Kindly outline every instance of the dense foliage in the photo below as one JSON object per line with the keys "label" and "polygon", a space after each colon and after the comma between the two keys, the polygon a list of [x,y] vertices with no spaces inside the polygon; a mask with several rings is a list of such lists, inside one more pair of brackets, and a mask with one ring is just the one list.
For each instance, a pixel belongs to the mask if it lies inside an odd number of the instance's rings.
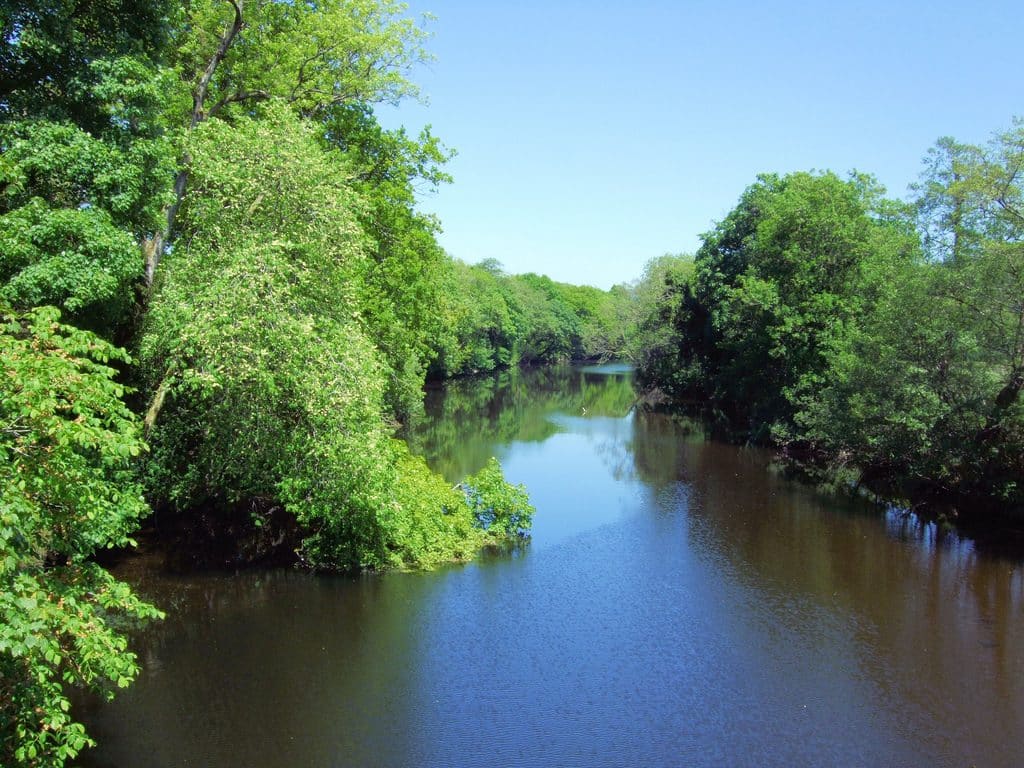
{"label": "dense foliage", "polygon": [[570,361],[619,359],[627,356],[633,295],[625,286],[615,286],[610,291],[556,282],[547,277],[534,274],[506,275],[495,261],[487,261],[471,266],[455,261],[443,294],[448,333],[440,337],[431,373],[439,378],[491,371],[525,364],[558,363]]}
{"label": "dense foliage", "polygon": [[159,224],[170,187],[173,157],[157,117],[162,91],[158,56],[166,39],[169,3],[114,0],[102,2],[0,2],[0,314],[0,742],[0,764],[11,766],[57,766],[92,742],[70,713],[67,687],[82,686],[108,693],[129,683],[138,667],[115,623],[158,615],[90,559],[98,549],[129,544],[129,534],[148,510],[134,472],[144,449],[139,421],[125,404],[125,388],[118,380],[131,359],[107,341],[128,336],[136,310],[135,284],[142,271],[139,239]]}
{"label": "dense foliage", "polygon": [[309,128],[287,108],[270,106],[261,118],[209,123],[196,129],[189,142],[190,180],[177,221],[180,233],[175,251],[164,259],[140,344],[142,368],[152,379],[148,389],[160,393],[160,410],[151,409],[153,456],[147,467],[148,487],[181,510],[249,502],[256,511],[280,503],[308,532],[302,554],[313,566],[342,568],[414,565],[467,556],[474,541],[466,505],[453,504],[448,486],[429,482],[429,475],[390,434],[385,407],[387,359],[373,344],[360,312],[359,288],[372,260],[358,214],[365,202],[347,182],[351,170],[342,155],[324,151]]}
{"label": "dense foliage", "polygon": [[127,362],[126,354],[89,333],[58,323],[56,309],[46,308],[20,314],[5,310],[0,317],[0,572],[0,760],[5,765],[56,765],[91,743],[82,726],[71,719],[65,685],[86,686],[102,692],[127,685],[137,671],[134,655],[127,651],[125,639],[110,626],[112,617],[154,618],[158,614],[89,559],[100,548],[130,544],[128,536],[147,509],[133,471],[133,461],[144,449],[138,420],[123,404],[124,389],[109,362]]}
{"label": "dense foliage", "polygon": [[474,521],[479,527],[502,540],[524,539],[529,535],[534,509],[530,504],[525,489],[521,486],[511,486],[505,481],[499,462],[493,456],[482,470],[466,479],[463,486]]}
{"label": "dense foliage", "polygon": [[21,309],[45,304],[60,307],[68,320],[110,337],[124,333],[131,319],[135,297],[133,288],[139,273],[139,238],[159,225],[172,170],[170,146],[162,134],[157,116],[162,90],[161,72],[149,52],[158,51],[167,29],[162,19],[166,4],[123,2],[85,3],[5,3],[0,18],[5,44],[0,61],[0,229],[0,298]]}
{"label": "dense foliage", "polygon": [[845,181],[829,173],[762,177],[743,194],[737,206],[704,240],[692,271],[668,272],[653,318],[644,325],[640,380],[672,402],[706,402],[750,439],[775,442],[793,458],[845,481],[896,484],[917,495],[973,498],[970,508],[1020,509],[1024,502],[1024,407],[1019,396],[1024,376],[1024,222],[1021,211],[1024,128],[1020,123],[985,147],[969,147],[945,138],[932,152],[914,206],[888,201],[873,180],[857,175]]}
{"label": "dense foliage", "polygon": [[444,298],[458,269],[434,240],[438,224],[415,210],[417,190],[448,180],[441,167],[450,154],[427,130],[415,139],[379,126],[371,105],[416,95],[409,68],[425,59],[425,32],[392,0],[331,0],[314,4],[259,0],[49,2],[0,2],[0,308],[3,312],[0,369],[0,613],[0,761],[5,765],[60,765],[91,741],[68,713],[67,685],[110,691],[129,682],[137,668],[119,629],[125,619],[157,616],[91,559],[99,548],[130,545],[129,533],[152,508],[216,517],[248,510],[253,531],[272,510],[291,517],[301,559],[312,568],[421,567],[470,556],[482,546],[523,536],[531,511],[522,491],[506,483],[496,465],[459,488],[432,472],[392,433],[419,405],[424,376],[443,344],[457,357],[455,335],[446,330],[453,304]]}

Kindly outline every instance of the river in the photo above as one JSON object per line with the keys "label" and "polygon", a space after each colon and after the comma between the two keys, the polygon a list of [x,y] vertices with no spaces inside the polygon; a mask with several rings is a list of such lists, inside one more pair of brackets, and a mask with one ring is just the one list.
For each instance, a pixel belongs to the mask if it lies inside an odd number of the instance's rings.
{"label": "river", "polygon": [[710,441],[691,425],[634,410],[628,368],[606,366],[528,371],[460,382],[427,393],[425,422],[413,437],[414,448],[454,482],[497,455],[509,480],[527,485],[536,508],[532,542],[517,552],[486,554],[472,564],[428,572],[324,578],[290,570],[170,575],[139,559],[122,563],[117,572],[168,612],[168,618],[134,638],[144,671],[112,704],[85,703],[80,714],[101,746],[84,756],[81,766],[203,766],[207,767],[368,766],[1017,766],[1024,764],[1024,570],[1022,557],[954,536],[897,511],[823,498],[778,476],[764,452]]}

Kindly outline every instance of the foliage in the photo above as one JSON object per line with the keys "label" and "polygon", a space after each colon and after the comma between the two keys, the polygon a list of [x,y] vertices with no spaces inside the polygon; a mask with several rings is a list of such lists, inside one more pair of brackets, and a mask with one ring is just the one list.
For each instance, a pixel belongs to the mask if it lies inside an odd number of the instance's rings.
{"label": "foliage", "polygon": [[604,360],[625,357],[627,350],[633,297],[625,287],[617,286],[609,291],[560,283],[536,274],[505,275],[498,264],[484,262],[471,266],[456,261],[443,294],[450,333],[437,339],[437,354],[430,374],[440,378],[490,371],[525,364],[563,363],[572,360]]}
{"label": "foliage", "polygon": [[155,57],[167,35],[165,15],[170,4],[108,0],[96,3],[28,2],[5,7],[0,16],[5,44],[0,64],[0,297],[21,310],[49,303],[60,307],[69,321],[111,337],[127,328],[133,315],[134,284],[143,272],[137,239],[159,225],[171,175],[171,148],[162,132],[158,109],[166,81]]}
{"label": "foliage", "polygon": [[139,351],[160,409],[151,409],[153,456],[146,475],[152,497],[185,510],[261,498],[282,504],[306,532],[301,554],[314,567],[343,569],[423,566],[468,556],[481,541],[463,502],[392,437],[386,419],[387,361],[370,340],[373,328],[360,313],[360,286],[371,260],[360,220],[366,202],[351,182],[351,167],[340,153],[324,150],[311,129],[284,105],[269,105],[261,118],[206,122],[195,129],[187,147],[192,159],[190,185],[179,216],[179,236],[174,251],[165,259]]}
{"label": "foliage", "polygon": [[631,332],[627,340],[627,347],[637,366],[637,382],[642,389],[658,388],[665,396],[677,400],[683,400],[701,379],[700,375],[691,370],[692,360],[688,352],[687,341],[699,338],[692,326],[699,326],[703,318],[693,294],[694,261],[692,256],[667,254],[649,261],[635,288],[630,321]]}
{"label": "foliage", "polygon": [[159,113],[165,74],[159,67],[171,3],[106,0],[91,3],[32,1],[0,4],[0,259],[0,653],[0,764],[58,767],[92,741],[70,715],[67,687],[87,687],[108,694],[132,680],[138,668],[122,633],[124,622],[159,615],[89,559],[101,548],[130,545],[129,534],[148,511],[135,477],[135,464],[144,448],[137,419],[126,407],[117,369],[132,365],[127,355],[82,327],[109,339],[128,334],[135,314],[135,285],[143,270],[137,239],[160,225],[173,166]]}
{"label": "foliage", "polygon": [[3,217],[0,235],[0,297],[16,307],[25,308],[43,305],[57,305],[81,326],[104,330],[120,325],[128,319],[133,303],[132,286],[139,273],[139,252],[137,243],[130,234],[115,226],[106,212],[101,210],[52,209],[37,197],[26,205]]}
{"label": "foliage", "polygon": [[483,469],[465,479],[462,484],[470,508],[476,524],[500,540],[513,540],[527,538],[535,509],[529,502],[524,486],[511,486],[505,479],[498,460],[492,457]]}
{"label": "foliage", "polygon": [[130,544],[129,533],[148,510],[134,479],[132,461],[145,449],[137,420],[123,403],[124,389],[109,362],[129,363],[126,354],[89,333],[59,323],[56,309],[44,309],[18,314],[5,309],[0,320],[0,745],[0,760],[4,765],[57,766],[91,742],[81,725],[71,720],[65,685],[87,686],[103,693],[128,684],[138,668],[114,622],[122,617],[141,619],[160,615],[133,596],[129,589],[88,560],[99,549]]}
{"label": "foliage", "polygon": [[0,115],[4,120],[19,119],[30,115],[46,121],[74,123],[90,134],[98,135],[112,131],[137,132],[142,111],[118,109],[138,100],[138,91],[148,91],[148,71],[154,56],[162,53],[167,40],[174,4],[163,0],[92,0],[88,2],[61,0],[3,0],[0,9],[0,105]]}
{"label": "foliage", "polygon": [[639,379],[648,387],[658,387],[676,402],[705,397],[750,439],[770,439],[797,459],[858,480],[896,482],[931,494],[954,492],[1007,510],[1024,507],[1024,424],[1019,393],[1024,383],[1024,220],[1020,179],[1024,164],[1024,128],[1020,122],[982,148],[943,138],[929,154],[914,208],[890,201],[869,177],[854,176],[844,182],[832,174],[765,176],[745,192],[736,208],[703,240],[693,276],[682,282],[667,276],[655,319],[640,330],[646,346]]}
{"label": "foliage", "polygon": [[810,440],[869,474],[906,480],[972,496],[985,503],[1012,510],[1024,504],[1024,425],[1019,394],[1024,374],[1023,251],[1024,221],[1019,214],[1019,172],[1024,164],[1024,139],[1019,126],[999,136],[987,147],[974,147],[943,138],[929,155],[917,202],[918,222],[930,261],[916,261],[880,277],[849,354],[836,360],[835,374],[806,411],[803,425]]}
{"label": "foliage", "polygon": [[480,266],[473,267],[456,261],[449,275],[443,295],[445,299],[444,309],[451,332],[440,338],[432,375],[441,378],[497,369],[518,365],[519,359],[518,339],[520,332],[516,324],[516,313],[507,293],[502,275]]}
{"label": "foliage", "polygon": [[667,281],[659,312],[673,330],[660,340],[647,320],[648,334],[654,333],[656,343],[646,359],[641,380],[654,382],[673,397],[708,396],[756,436],[773,431],[782,439],[793,433],[794,416],[803,398],[820,387],[827,376],[830,357],[847,344],[850,324],[860,313],[864,285],[877,262],[901,258],[903,232],[872,213],[875,191],[871,183],[858,177],[845,182],[832,174],[793,174],[786,177],[764,176],[745,192],[737,208],[704,239],[693,274],[666,275]]}
{"label": "foliage", "polygon": [[427,367],[435,355],[435,342],[449,332],[442,312],[443,292],[452,263],[434,238],[439,227],[433,218],[415,211],[416,192],[423,187],[431,189],[451,179],[441,168],[452,156],[426,128],[415,141],[407,136],[404,130],[384,131],[367,105],[337,105],[326,113],[327,145],[342,150],[355,171],[355,185],[367,204],[358,218],[368,237],[368,263],[360,288],[360,307],[369,332],[388,364],[389,371],[385,399],[391,412],[403,423],[420,408],[423,381]]}
{"label": "foliage", "polygon": [[[402,16],[405,6],[392,0],[327,0],[315,3],[295,3],[265,0],[236,3],[219,0],[192,0],[185,6],[185,20],[175,29],[174,63],[183,81],[192,84],[194,100],[192,124],[223,114],[252,114],[261,104],[284,99],[303,117],[318,118],[334,106],[382,101],[395,103],[418,92],[408,75],[413,65],[429,60],[423,46],[427,34],[412,20]],[[200,86],[209,70],[208,84]]]}
{"label": "foliage", "polygon": [[[248,3],[196,0],[185,7],[184,22],[176,28],[173,62],[180,80],[190,91],[192,104],[180,103],[178,120],[186,131],[214,118],[233,121],[243,116],[262,118],[285,105],[305,122],[317,126],[325,147],[339,149],[350,158],[353,183],[365,201],[357,217],[369,239],[367,268],[353,284],[365,324],[387,363],[386,401],[394,417],[402,421],[418,408],[418,395],[433,349],[429,341],[442,333],[437,292],[448,260],[435,241],[436,223],[414,211],[414,187],[421,181],[433,186],[448,178],[439,168],[450,155],[426,129],[416,141],[408,138],[403,131],[384,131],[374,118],[370,104],[381,101],[395,103],[418,92],[408,77],[411,66],[429,59],[422,46],[428,34],[412,20],[404,17],[405,6],[388,0],[335,0],[313,4],[258,0]],[[173,221],[190,178],[191,159],[186,146],[176,184],[178,203],[169,210]],[[159,260],[162,244],[154,245],[151,273]]]}

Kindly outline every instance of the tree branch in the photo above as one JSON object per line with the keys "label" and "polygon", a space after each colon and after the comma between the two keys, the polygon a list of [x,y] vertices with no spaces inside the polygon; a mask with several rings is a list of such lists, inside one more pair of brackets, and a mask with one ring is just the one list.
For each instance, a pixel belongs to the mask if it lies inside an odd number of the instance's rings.
{"label": "tree branch", "polygon": [[232,103],[240,103],[246,101],[262,101],[270,98],[269,92],[262,90],[250,91],[240,90],[223,97],[219,100],[211,107],[206,115],[207,118],[212,117],[218,113],[225,105]]}
{"label": "tree branch", "polygon": [[244,0],[226,0],[234,8],[234,18],[230,26],[225,32],[215,53],[207,65],[194,93],[193,106],[190,128],[194,128],[197,124],[206,118],[203,109],[210,83],[217,68],[226,55],[234,39],[243,27],[243,8]]}
{"label": "tree branch", "polygon": [[157,418],[164,404],[167,395],[170,389],[172,377],[176,371],[176,363],[172,362],[165,374],[158,387],[144,417],[144,434],[148,436],[154,427]]}
{"label": "tree branch", "polygon": [[[190,160],[187,153],[182,159],[174,184],[175,199],[166,209],[166,226],[163,232],[155,234],[143,242],[144,268],[144,284],[147,290],[152,288],[156,270],[162,257],[165,245],[171,238],[176,217],[182,203],[188,180],[188,167]],[[234,11],[234,18],[222,36],[216,51],[208,63],[193,93],[193,105],[189,128],[193,129],[208,116],[203,109],[212,79],[218,67],[225,57],[233,42],[244,25],[243,16],[244,0],[228,0]],[[217,108],[222,105],[218,102]]]}

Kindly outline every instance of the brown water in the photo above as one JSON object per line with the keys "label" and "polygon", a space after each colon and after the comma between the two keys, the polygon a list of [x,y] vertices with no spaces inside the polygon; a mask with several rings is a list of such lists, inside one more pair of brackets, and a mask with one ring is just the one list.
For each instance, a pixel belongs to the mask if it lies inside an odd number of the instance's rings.
{"label": "brown water", "polygon": [[497,454],[511,480],[527,484],[537,509],[533,542],[523,551],[433,573],[323,578],[290,571],[169,577],[142,561],[127,562],[120,573],[169,612],[169,618],[137,639],[144,673],[113,705],[83,705],[89,729],[102,743],[81,765],[129,766],[1024,766],[1024,572],[1020,556],[1000,555],[898,513],[830,501],[778,478],[762,452],[711,442],[661,416],[632,413],[629,377],[621,368],[540,371],[463,383],[428,393],[428,420],[414,442],[453,482]]}

